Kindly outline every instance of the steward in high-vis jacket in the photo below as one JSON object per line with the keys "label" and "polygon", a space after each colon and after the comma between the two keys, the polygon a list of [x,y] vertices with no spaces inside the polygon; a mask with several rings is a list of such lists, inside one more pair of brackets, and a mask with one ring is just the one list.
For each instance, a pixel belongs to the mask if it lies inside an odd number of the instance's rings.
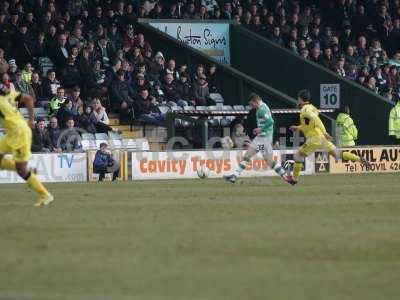
{"label": "steward in high-vis jacket", "polygon": [[394,140],[399,141],[400,139],[400,96],[396,95],[397,104],[391,109],[389,117],[389,136],[393,138]]}
{"label": "steward in high-vis jacket", "polygon": [[348,147],[355,146],[355,140],[357,140],[358,136],[358,131],[354,123],[354,122],[350,116],[350,110],[348,106],[345,106],[342,110],[338,115],[336,120],[336,124],[338,137],[338,143],[339,147]]}

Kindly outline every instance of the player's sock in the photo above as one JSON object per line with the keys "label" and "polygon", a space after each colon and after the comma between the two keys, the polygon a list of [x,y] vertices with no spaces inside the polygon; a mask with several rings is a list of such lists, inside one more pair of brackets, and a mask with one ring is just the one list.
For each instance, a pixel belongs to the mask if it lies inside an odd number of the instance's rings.
{"label": "player's sock", "polygon": [[293,177],[296,181],[300,175],[300,170],[301,172],[302,166],[303,164],[300,162],[295,162],[293,166]]}
{"label": "player's sock", "polygon": [[282,165],[278,163],[274,161],[273,160],[271,167],[278,175],[282,177],[282,176],[286,174],[286,173],[285,169],[281,166]]}
{"label": "player's sock", "polygon": [[4,159],[4,157],[1,161],[0,165],[0,169],[5,170],[11,171],[15,171],[16,169],[16,165],[15,160],[11,159]]}
{"label": "player's sock", "polygon": [[239,164],[239,165],[236,169],[233,174],[237,177],[241,175],[241,174],[246,168],[248,161],[248,159],[244,158]]}
{"label": "player's sock", "polygon": [[359,162],[361,160],[360,157],[350,152],[342,152],[342,159],[345,160],[355,162]]}
{"label": "player's sock", "polygon": [[46,197],[50,194],[49,193],[42,183],[39,180],[35,174],[31,172],[29,176],[25,179],[29,186],[42,197]]}

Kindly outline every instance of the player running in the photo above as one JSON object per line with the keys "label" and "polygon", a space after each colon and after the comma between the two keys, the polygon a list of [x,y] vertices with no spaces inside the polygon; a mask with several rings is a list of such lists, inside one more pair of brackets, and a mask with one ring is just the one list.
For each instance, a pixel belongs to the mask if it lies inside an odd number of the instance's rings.
{"label": "player running", "polygon": [[369,162],[352,153],[338,150],[332,142],[332,137],[327,132],[320,118],[319,117],[319,110],[310,103],[311,98],[309,90],[301,90],[298,94],[298,105],[300,109],[300,125],[296,126],[291,126],[290,128],[293,132],[297,131],[301,131],[304,135],[306,139],[305,143],[302,145],[294,155],[293,178],[292,184],[296,184],[298,180],[304,158],[315,152],[317,150],[324,150],[326,151],[337,160],[341,159],[354,162],[359,162],[369,167]]}
{"label": "player running", "polygon": [[243,159],[232,175],[224,175],[224,178],[231,183],[235,183],[237,179],[245,169],[251,158],[259,152],[261,152],[265,161],[267,162],[268,166],[276,172],[283,180],[292,184],[292,177],[286,174],[286,171],[280,164],[273,160],[273,149],[272,151],[273,133],[274,121],[272,117],[271,112],[267,104],[263,102],[260,96],[254,93],[249,96],[249,104],[252,109],[256,109],[257,128],[252,131],[256,136],[250,144],[248,149],[245,153]]}
{"label": "player running", "polygon": [[[18,103],[23,103],[29,111],[29,125],[34,126],[33,100],[31,96],[14,91],[10,91],[5,85],[0,84],[0,126],[4,128],[5,132],[5,136],[0,139],[0,170],[4,170],[15,171],[20,177],[24,179],[31,188],[38,193],[39,197],[38,201],[35,206],[47,205],[54,200],[53,196],[49,193],[39,180],[36,175],[28,169],[28,164],[31,154],[32,133],[26,121],[17,108]],[[6,153],[12,155],[11,159],[5,158]]]}

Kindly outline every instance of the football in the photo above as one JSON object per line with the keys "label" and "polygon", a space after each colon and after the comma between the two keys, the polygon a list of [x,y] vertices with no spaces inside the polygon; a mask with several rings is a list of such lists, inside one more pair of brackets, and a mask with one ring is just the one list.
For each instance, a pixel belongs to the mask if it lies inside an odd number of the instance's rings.
{"label": "football", "polygon": [[203,165],[197,170],[197,174],[199,178],[204,179],[209,177],[210,171],[205,165]]}

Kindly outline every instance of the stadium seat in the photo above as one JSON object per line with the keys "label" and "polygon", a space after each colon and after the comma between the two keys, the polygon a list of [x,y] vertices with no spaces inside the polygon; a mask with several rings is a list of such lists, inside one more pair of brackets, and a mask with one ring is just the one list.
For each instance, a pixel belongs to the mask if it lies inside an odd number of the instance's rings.
{"label": "stadium seat", "polygon": [[96,139],[94,135],[91,133],[83,133],[81,134],[82,140],[89,140],[94,141]]}
{"label": "stadium seat", "polygon": [[196,110],[208,110],[208,107],[206,106],[196,106]]}
{"label": "stadium seat", "polygon": [[210,99],[216,103],[224,103],[224,99],[221,94],[217,93],[211,93],[209,97]]}
{"label": "stadium seat", "polygon": [[120,140],[122,139],[121,135],[117,132],[113,131],[109,131],[108,134],[109,139],[112,140]]}
{"label": "stadium seat", "polygon": [[105,133],[96,133],[95,135],[95,139],[98,140],[108,140],[109,138],[107,134]]}
{"label": "stadium seat", "polygon": [[38,107],[34,109],[35,116],[38,118],[47,118],[48,116],[47,111],[43,108],[45,107]]}
{"label": "stadium seat", "polygon": [[184,106],[184,108],[183,109],[187,111],[188,110],[195,110],[196,109],[195,106]]}
{"label": "stadium seat", "polygon": [[245,107],[242,105],[235,105],[234,104],[233,109],[236,110],[240,111],[245,110]]}
{"label": "stadium seat", "polygon": [[95,150],[97,149],[95,140],[91,140],[83,139],[82,141],[81,139],[82,148],[84,151],[91,150]]}
{"label": "stadium seat", "polygon": [[96,148],[100,148],[100,144],[105,143],[109,144],[108,143],[108,140],[96,139],[95,142]]}
{"label": "stadium seat", "polygon": [[170,108],[167,106],[162,105],[158,107],[161,113],[162,114],[166,114],[169,110],[170,112]]}

